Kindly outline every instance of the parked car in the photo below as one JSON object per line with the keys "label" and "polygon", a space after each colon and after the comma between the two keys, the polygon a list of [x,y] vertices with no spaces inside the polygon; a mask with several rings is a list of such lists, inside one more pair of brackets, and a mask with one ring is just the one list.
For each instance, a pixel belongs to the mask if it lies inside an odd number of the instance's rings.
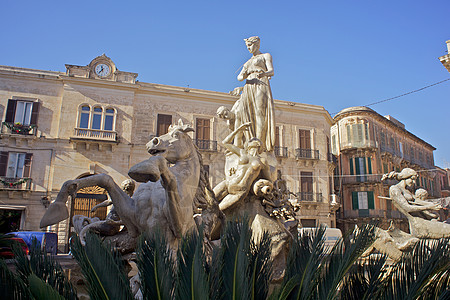
{"label": "parked car", "polygon": [[50,232],[28,231],[23,231],[19,232],[10,232],[13,236],[21,238],[27,244],[28,248],[31,248],[34,239],[35,237],[40,246],[42,251],[55,255],[57,254],[57,250],[58,238],[56,233]]}
{"label": "parked car", "polygon": [[21,238],[16,237],[12,237],[7,240],[11,242],[11,244],[0,247],[0,257],[7,259],[13,258],[14,254],[12,250],[12,245],[15,244],[19,244],[21,247],[25,255],[29,255],[29,249],[27,245],[23,239]]}

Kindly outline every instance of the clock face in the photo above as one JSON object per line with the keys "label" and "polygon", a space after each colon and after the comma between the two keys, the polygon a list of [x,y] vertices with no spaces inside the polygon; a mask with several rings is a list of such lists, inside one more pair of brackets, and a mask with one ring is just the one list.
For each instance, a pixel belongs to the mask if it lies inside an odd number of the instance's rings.
{"label": "clock face", "polygon": [[96,65],[95,69],[95,73],[100,77],[107,77],[110,73],[111,69],[110,68],[107,64],[99,63],[101,64]]}

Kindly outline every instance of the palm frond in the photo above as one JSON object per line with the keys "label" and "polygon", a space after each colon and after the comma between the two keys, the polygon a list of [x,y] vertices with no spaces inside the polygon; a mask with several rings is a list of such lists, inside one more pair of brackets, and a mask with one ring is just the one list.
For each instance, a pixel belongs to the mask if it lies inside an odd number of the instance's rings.
{"label": "palm frond", "polygon": [[414,247],[412,252],[404,254],[399,261],[392,266],[388,284],[385,292],[385,296],[391,299],[437,299],[440,295],[445,294],[448,288],[450,264],[450,248],[449,239],[442,239],[438,240],[420,240]]}
{"label": "palm frond", "polygon": [[68,279],[59,263],[50,255],[41,250],[40,243],[35,239],[33,239],[32,244],[29,250],[29,259],[24,253],[20,246],[16,245],[12,248],[15,256],[15,264],[17,272],[23,282],[29,285],[29,279],[31,275],[35,275],[42,280],[61,295],[65,299],[78,299],[77,294],[75,289]]}
{"label": "palm frond", "polygon": [[220,270],[219,274],[221,283],[220,290],[216,291],[218,293],[225,299],[247,299],[251,298],[249,276],[249,259],[251,232],[248,223],[248,218],[231,222],[227,222],[221,240],[221,246],[220,251],[217,257],[218,261],[223,266],[215,268]]}
{"label": "palm frond", "polygon": [[324,256],[326,251],[324,241],[325,227],[321,226],[313,232],[306,232],[299,237],[294,238],[287,261],[286,278],[285,280],[290,280],[293,276],[297,275],[299,279],[297,285],[293,290],[293,294],[288,299],[312,299],[317,298],[317,287],[319,282]]}
{"label": "palm frond", "polygon": [[321,281],[319,285],[319,295],[318,299],[324,299],[331,300],[337,298],[341,288],[350,269],[361,255],[373,242],[375,238],[375,226],[367,224],[359,231],[354,233],[353,242],[347,237],[340,239],[336,245],[333,248],[327,257],[323,271],[321,275]]}
{"label": "palm frond", "polygon": [[79,237],[75,236],[72,240],[71,245],[71,250],[75,258],[78,262],[87,281],[89,294],[92,299],[133,299],[129,282],[123,271],[122,266],[118,264],[117,259],[118,254],[114,254],[110,246],[103,244],[99,238],[94,234],[90,232],[86,234],[86,246],[82,247]]}
{"label": "palm frond", "polygon": [[9,270],[4,260],[2,258],[0,261],[0,295],[2,295],[2,299],[9,300],[23,300],[32,299],[31,293],[27,286],[21,278]]}
{"label": "palm frond", "polygon": [[137,264],[139,271],[141,283],[141,289],[144,299],[155,299],[159,300],[164,299],[172,299],[174,294],[174,286],[175,280],[174,276],[175,270],[174,263],[168,243],[160,231],[156,231],[150,234],[148,233],[142,235],[139,240],[137,254]]}
{"label": "palm frond", "polygon": [[177,255],[178,268],[176,282],[176,291],[175,291],[177,299],[189,299],[194,300],[199,299],[209,299],[209,286],[208,275],[205,268],[206,259],[203,250],[203,233],[201,229],[199,233],[195,232],[191,232],[185,235],[181,241]]}
{"label": "palm frond", "polygon": [[249,268],[251,299],[266,299],[268,293],[272,270],[271,251],[271,239],[268,233],[264,232],[261,236],[259,240],[251,239],[250,244],[250,255]]}

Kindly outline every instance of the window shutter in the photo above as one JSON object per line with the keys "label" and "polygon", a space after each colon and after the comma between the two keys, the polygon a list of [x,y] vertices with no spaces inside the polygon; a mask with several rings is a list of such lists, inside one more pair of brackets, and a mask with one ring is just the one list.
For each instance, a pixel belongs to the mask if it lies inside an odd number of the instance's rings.
{"label": "window shutter", "polygon": [[353,160],[353,158],[351,158],[349,159],[350,165],[350,175],[354,175]]}
{"label": "window shutter", "polygon": [[355,160],[355,174],[357,175],[361,175],[360,172],[361,174],[360,169],[360,162],[358,157],[356,157]]}
{"label": "window shutter", "polygon": [[33,153],[26,153],[24,165],[23,170],[23,177],[30,177],[31,170],[32,154]]}
{"label": "window shutter", "polygon": [[368,173],[368,174],[372,174],[372,168],[371,161],[371,157],[368,157],[367,159]]}
{"label": "window shutter", "polygon": [[36,102],[33,102],[32,111],[31,119],[30,121],[30,125],[37,125],[38,114],[39,112],[40,104],[37,100]]}
{"label": "window shutter", "polygon": [[363,166],[364,174],[367,174],[367,167],[366,158],[364,157],[362,158],[363,162]]}
{"label": "window shutter", "polygon": [[374,193],[373,191],[369,191],[367,192],[368,198],[368,208],[370,209],[374,209]]}
{"label": "window shutter", "polygon": [[357,210],[359,208],[358,203],[358,193],[356,192],[352,192],[352,208],[353,210]]}
{"label": "window shutter", "polygon": [[5,122],[12,123],[14,122],[15,112],[16,108],[17,100],[9,99],[8,101],[6,113],[5,120]]}
{"label": "window shutter", "polygon": [[0,176],[6,176],[7,165],[8,159],[8,152],[4,151],[1,151],[0,154]]}

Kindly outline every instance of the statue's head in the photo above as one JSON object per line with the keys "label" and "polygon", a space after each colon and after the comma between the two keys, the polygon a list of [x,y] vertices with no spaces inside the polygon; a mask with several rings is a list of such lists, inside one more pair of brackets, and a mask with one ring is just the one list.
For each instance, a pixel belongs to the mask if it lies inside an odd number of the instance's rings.
{"label": "statue's head", "polygon": [[428,197],[428,193],[425,189],[421,188],[420,188],[416,190],[415,194],[415,198],[421,200],[426,200]]}
{"label": "statue's head", "polygon": [[126,179],[121,183],[121,187],[123,191],[124,191],[130,196],[132,196],[134,192],[135,188],[135,182],[131,179]]}
{"label": "statue's head", "polygon": [[257,154],[261,154],[261,148],[262,144],[260,140],[258,138],[254,137],[255,138],[251,138],[248,142],[245,142],[245,148],[247,151],[247,153],[253,156],[256,156]]}
{"label": "statue's head", "polygon": [[246,44],[248,51],[253,54],[254,53],[259,50],[260,44],[260,38],[257,36],[253,36],[243,40],[247,43]]}
{"label": "statue's head", "polygon": [[217,116],[220,118],[226,119],[230,119],[232,118],[232,114],[230,110],[226,107],[224,106],[220,106],[217,110]]}

